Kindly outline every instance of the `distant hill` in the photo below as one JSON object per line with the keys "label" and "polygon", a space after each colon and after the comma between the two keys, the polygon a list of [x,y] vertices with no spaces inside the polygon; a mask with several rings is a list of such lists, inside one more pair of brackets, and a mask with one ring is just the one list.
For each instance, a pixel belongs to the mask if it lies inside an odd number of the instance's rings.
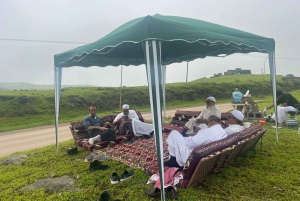
{"label": "distant hill", "polygon": [[[0,82],[0,90],[22,90],[43,90],[54,89],[54,85],[37,85],[24,82]],[[73,87],[96,87],[93,85],[62,85],[62,88]]]}
{"label": "distant hill", "polygon": [[[53,86],[48,85],[34,85],[26,83],[14,83],[12,89],[22,86],[22,90],[8,90],[0,91],[0,132],[5,131],[37,126],[54,124],[54,120],[55,108],[54,104],[55,100]],[[207,96],[214,96],[218,101],[225,100],[231,100],[232,94],[236,86],[244,94],[248,89],[253,98],[257,98],[263,95],[272,95],[272,90],[270,76],[254,75],[228,75],[214,78],[205,78],[189,82],[166,84],[166,103],[168,107],[173,106],[177,107],[179,103],[182,105],[191,103],[202,104]],[[111,114],[120,108],[120,87],[73,87],[66,87],[61,91],[60,108],[60,122],[68,122],[82,119],[88,112],[87,108],[92,105],[96,106],[99,114]],[[150,108],[149,91],[148,86],[140,86],[136,87],[123,87],[121,103],[128,103],[132,109],[140,110],[147,109],[148,112]],[[276,76],[277,88],[285,92],[293,91],[296,98],[300,97],[300,79],[291,79],[283,80],[281,76]],[[36,90],[46,86],[53,88],[50,90]],[[28,87],[34,87],[34,90],[30,89],[24,89]]]}
{"label": "distant hill", "polygon": [[7,89],[0,87],[0,91],[2,91],[7,90]]}

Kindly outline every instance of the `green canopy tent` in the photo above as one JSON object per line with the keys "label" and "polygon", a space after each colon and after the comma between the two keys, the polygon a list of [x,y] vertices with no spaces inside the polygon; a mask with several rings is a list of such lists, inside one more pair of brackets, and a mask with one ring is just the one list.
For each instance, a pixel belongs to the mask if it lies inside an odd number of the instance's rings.
{"label": "green canopy tent", "polygon": [[[163,175],[162,117],[162,109],[161,105],[164,91],[165,77],[165,66],[174,63],[188,61],[209,56],[218,57],[222,57],[237,53],[244,53],[259,52],[268,54],[274,101],[276,104],[276,91],[275,42],[273,39],[260,36],[234,29],[215,24],[194,19],[175,16],[165,16],[157,14],[156,15],[143,17],[132,20],[124,24],[97,41],[65,52],[54,56],[55,74],[55,99],[56,121],[56,145],[57,143],[58,134],[57,130],[58,126],[61,83],[62,68],[76,66],[87,67],[96,66],[100,67],[126,65],[146,65],[150,101],[154,128],[159,169],[159,174]],[[164,191],[162,187],[162,200],[165,200]],[[160,177],[161,183],[164,183],[164,178]],[[276,107],[274,112],[277,114]],[[276,134],[277,139],[278,141],[278,134]]]}

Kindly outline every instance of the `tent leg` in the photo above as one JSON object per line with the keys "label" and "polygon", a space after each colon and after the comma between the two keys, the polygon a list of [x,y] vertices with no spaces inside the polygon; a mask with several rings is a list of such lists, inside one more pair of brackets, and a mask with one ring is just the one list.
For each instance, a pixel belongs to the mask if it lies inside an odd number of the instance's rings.
{"label": "tent leg", "polygon": [[56,66],[54,69],[54,85],[55,93],[55,127],[56,145],[56,151],[58,151],[58,133],[59,115],[59,106],[60,100],[61,84],[61,80],[62,68],[57,68]]}
{"label": "tent leg", "polygon": [[165,201],[165,189],[163,188],[164,182],[164,177],[163,150],[162,117],[161,103],[162,101],[162,76],[161,53],[161,43],[157,41],[153,40],[151,41],[145,41],[143,44],[145,51],[146,64],[148,81],[149,93],[151,107],[153,123],[155,136],[156,149],[157,153],[158,161],[159,172],[161,185],[162,185],[161,190],[161,200]]}
{"label": "tent leg", "polygon": [[278,123],[277,125],[278,119],[277,106],[276,101],[277,103],[276,94],[276,68],[275,57],[275,53],[273,52],[271,53],[269,53],[269,64],[271,80],[273,94],[273,98],[274,110],[276,122],[276,139],[277,143],[279,139],[278,132]]}
{"label": "tent leg", "polygon": [[121,76],[120,91],[120,95],[119,106],[121,112],[122,110],[122,84],[123,70],[123,65],[121,65]]}
{"label": "tent leg", "polygon": [[163,90],[163,102],[164,116],[163,120],[165,121],[166,117],[166,65],[164,65],[162,71],[162,82],[163,88],[162,86]]}

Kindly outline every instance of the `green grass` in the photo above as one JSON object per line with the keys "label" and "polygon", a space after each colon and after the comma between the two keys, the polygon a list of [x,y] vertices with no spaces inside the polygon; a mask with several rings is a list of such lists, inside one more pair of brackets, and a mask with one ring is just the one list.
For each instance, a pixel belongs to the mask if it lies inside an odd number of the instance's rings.
{"label": "green grass", "polygon": [[[109,179],[110,174],[115,171],[121,173],[126,169],[130,169],[125,165],[111,159],[102,163],[110,166],[109,170],[99,171],[88,173],[88,164],[84,162],[84,158],[89,152],[79,148],[79,154],[72,156],[67,155],[65,151],[68,148],[74,146],[74,141],[70,140],[59,144],[59,151],[55,152],[55,145],[53,145],[20,153],[28,154],[29,158],[23,165],[19,166],[9,165],[0,167],[0,200],[31,200],[98,200],[99,195],[105,190],[109,191],[114,199],[138,201],[143,200],[153,200],[144,195],[145,190],[153,187],[153,184],[145,185],[150,176],[145,175],[141,170],[137,169],[133,178],[125,181],[116,185],[111,185]],[[296,130],[290,130],[285,128],[279,129],[279,142],[276,142],[275,133],[275,129],[268,127],[272,125],[268,123],[267,128],[269,129],[264,136],[262,149],[257,145],[255,157],[252,152],[247,153],[246,156],[238,158],[234,166],[227,167],[219,174],[211,175],[202,183],[192,188],[186,189],[179,189],[180,200],[198,201],[201,200],[226,200],[230,201],[249,200],[300,200],[300,157],[299,146],[300,136]],[[75,187],[80,189],[78,191],[64,192],[51,192],[44,189],[26,191],[24,192],[20,191],[21,188],[36,181],[38,179],[49,178],[52,173],[56,173],[56,177],[67,175],[75,179],[79,174],[81,178],[75,181]],[[178,107],[198,105],[199,100],[187,102],[177,101],[173,105],[169,103],[169,107]],[[272,104],[272,95],[264,96],[263,101],[258,103],[261,109],[265,106]],[[296,90],[291,93],[298,99],[300,99],[300,90]],[[65,116],[65,118],[82,119],[74,113],[73,116]],[[148,111],[146,106],[140,106],[141,110]],[[1,162],[9,156],[0,158]],[[21,116],[17,121],[22,121]],[[223,100],[228,102],[228,98]],[[43,115],[38,118],[42,119]]]}
{"label": "green grass", "polygon": [[[57,153],[53,145],[20,153],[29,155],[29,159],[21,166],[8,165],[0,167],[0,200],[14,201],[21,200],[98,200],[99,195],[105,190],[109,191],[113,199],[130,200],[134,201],[147,200],[152,200],[145,195],[144,191],[153,187],[154,184],[145,185],[149,177],[139,169],[136,169],[134,177],[130,179],[115,185],[110,184],[109,175],[116,170],[119,174],[130,167],[111,159],[102,163],[111,166],[108,170],[96,171],[92,173],[87,172],[89,164],[84,162],[84,158],[90,152],[80,149],[78,155],[68,156],[65,151],[68,147],[74,146],[73,139],[59,144],[59,150]],[[179,188],[178,192],[181,200],[199,201],[200,200],[226,200],[230,201],[249,200],[300,200],[300,163],[299,146],[300,136],[296,130],[280,129],[279,136],[279,143],[275,139],[275,129],[270,128],[263,137],[262,148],[260,150],[260,141],[257,145],[256,150],[256,154],[249,152],[244,156],[237,159],[234,166],[226,167],[221,173],[211,175],[202,183],[192,188],[186,189]],[[57,178],[63,175],[68,175],[74,179],[80,174],[80,179],[75,181],[75,187],[79,189],[78,191],[63,192],[51,192],[44,189],[25,191],[20,191],[21,188],[36,181],[38,179],[49,178],[52,173],[55,173]],[[1,157],[1,161],[8,157]]]}

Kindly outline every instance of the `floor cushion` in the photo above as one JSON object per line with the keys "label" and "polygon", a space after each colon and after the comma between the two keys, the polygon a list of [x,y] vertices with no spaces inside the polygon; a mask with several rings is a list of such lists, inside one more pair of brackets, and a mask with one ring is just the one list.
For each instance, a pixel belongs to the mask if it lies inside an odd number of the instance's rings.
{"label": "floor cushion", "polygon": [[238,142],[239,138],[239,133],[236,133],[231,135],[221,140],[215,141],[202,146],[196,147],[190,155],[187,161],[188,167],[185,169],[184,174],[184,179],[190,179],[194,172],[199,162],[202,158],[207,156],[215,152],[223,150],[225,148],[229,147],[234,144]]}

